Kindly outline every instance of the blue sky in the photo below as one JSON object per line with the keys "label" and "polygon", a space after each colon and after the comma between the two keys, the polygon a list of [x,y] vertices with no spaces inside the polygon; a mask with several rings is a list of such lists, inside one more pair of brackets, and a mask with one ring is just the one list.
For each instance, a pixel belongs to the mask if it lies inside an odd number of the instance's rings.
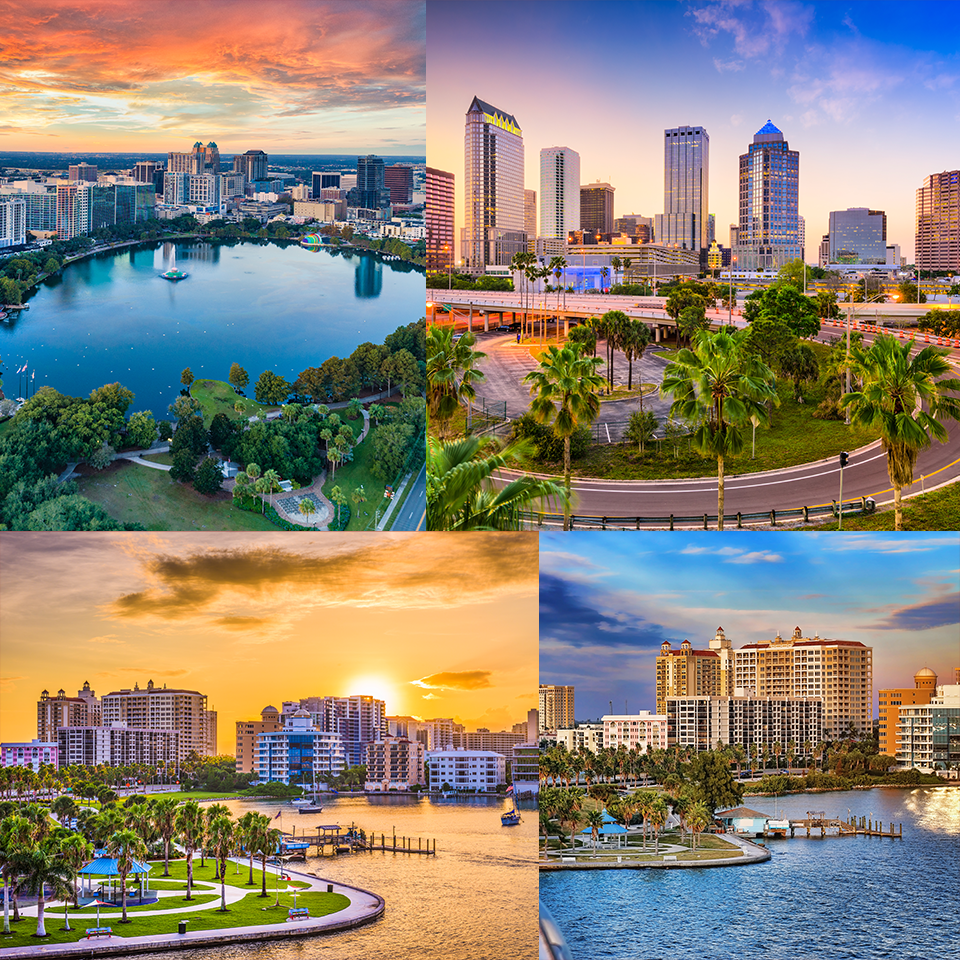
{"label": "blue sky", "polygon": [[941,683],[954,683],[954,668],[960,665],[960,533],[884,534],[726,532],[722,534],[645,533],[641,535],[586,533],[540,535],[540,682],[575,685],[577,719],[594,718],[608,712],[611,699],[615,711],[655,710],[655,659],[661,642],[689,639],[695,648],[705,649],[719,625],[735,647],[792,633],[798,625],[805,636],[858,641],[874,647],[874,688],[912,686],[914,672],[925,666],[936,671]]}
{"label": "blue sky", "polygon": [[451,2],[428,0],[428,163],[458,176],[457,221],[462,227],[463,117],[474,94],[515,115],[524,133],[527,188],[538,189],[539,149],[564,145],[581,153],[581,181],[606,180],[616,186],[616,214],[663,212],[663,129],[681,124],[704,125],[710,136],[710,210],[716,214],[718,241],[727,244],[729,223],[736,221],[737,158],[769,117],[783,132],[791,148],[800,151],[800,212],[806,219],[807,261],[813,262],[831,210],[860,205],[888,212],[888,241],[912,259],[915,192],[927,174],[955,168],[960,160],[960,53],[955,25],[960,21],[960,2],[817,2],[733,0],[630,3]]}

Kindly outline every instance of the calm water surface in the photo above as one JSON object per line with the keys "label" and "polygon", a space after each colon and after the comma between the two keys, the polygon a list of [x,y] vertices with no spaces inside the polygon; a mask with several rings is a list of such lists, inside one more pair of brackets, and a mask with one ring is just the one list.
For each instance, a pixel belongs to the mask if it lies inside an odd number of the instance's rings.
{"label": "calm water surface", "polygon": [[[151,409],[158,418],[166,418],[168,405],[179,394],[181,370],[189,366],[195,376],[226,380],[232,362],[239,362],[251,376],[248,397],[259,374],[268,368],[292,381],[305,367],[318,365],[332,355],[347,356],[362,341],[382,342],[385,335],[423,315],[424,274],[405,264],[382,263],[373,254],[248,243],[225,245],[190,242],[157,244],[102,254],[66,267],[61,276],[49,279],[29,300],[29,309],[0,324],[0,349],[7,397],[26,395],[17,388],[16,371],[26,364],[37,374],[29,389],[48,384],[66,395],[85,396],[98,385],[118,381],[136,393],[131,410]],[[174,284],[158,276],[174,263],[190,277]]]}
{"label": "calm water surface", "polygon": [[671,871],[616,871],[545,874],[540,877],[540,896],[562,926],[577,960],[612,958],[619,960],[725,960],[732,958],[783,960],[934,960],[956,956],[960,932],[960,789],[925,788],[910,790],[881,789],[777,798],[746,798],[747,807],[801,819],[808,810],[822,810],[829,816],[860,816],[903,825],[903,841],[877,838],[797,838],[769,842],[774,857],[766,863],[735,868]]}
{"label": "calm water surface", "polygon": [[262,957],[268,960],[302,960],[313,957],[340,960],[535,960],[537,949],[537,825],[536,810],[525,810],[522,824],[507,829],[500,825],[499,815],[507,803],[491,799],[467,802],[357,798],[325,803],[321,814],[298,814],[292,806],[231,801],[227,803],[233,817],[251,809],[274,816],[282,808],[283,830],[310,828],[320,824],[355,824],[370,832],[436,839],[437,857],[383,853],[307,859],[306,872],[376,892],[385,898],[386,912],[380,920],[351,932],[295,941],[200,949],[176,953],[187,960]]}

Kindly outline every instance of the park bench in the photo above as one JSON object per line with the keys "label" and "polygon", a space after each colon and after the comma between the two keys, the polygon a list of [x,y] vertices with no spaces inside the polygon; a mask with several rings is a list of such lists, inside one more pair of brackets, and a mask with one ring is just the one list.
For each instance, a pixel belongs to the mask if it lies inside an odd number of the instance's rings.
{"label": "park bench", "polygon": [[662,858],[664,862],[676,862],[677,860],[676,855],[666,855]]}
{"label": "park bench", "polygon": [[96,927],[92,928],[87,928],[85,931],[87,939],[99,937],[103,936],[110,937],[112,936],[112,928],[108,927]]}
{"label": "park bench", "polygon": [[308,919],[310,918],[309,908],[290,908],[288,912],[288,921],[292,921]]}

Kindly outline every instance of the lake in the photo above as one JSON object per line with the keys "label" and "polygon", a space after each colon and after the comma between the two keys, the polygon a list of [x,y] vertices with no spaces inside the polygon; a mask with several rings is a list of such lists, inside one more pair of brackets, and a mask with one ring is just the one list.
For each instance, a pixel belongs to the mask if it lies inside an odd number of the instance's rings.
{"label": "lake", "polygon": [[[46,384],[67,395],[84,396],[102,384],[118,381],[136,393],[130,411],[148,409],[160,420],[168,417],[167,406],[178,396],[182,370],[189,366],[196,378],[227,379],[232,362],[238,362],[250,375],[249,397],[259,374],[268,369],[292,381],[307,366],[317,366],[330,356],[348,356],[362,341],[382,342],[386,334],[424,315],[424,277],[421,270],[404,263],[382,263],[376,254],[240,241],[231,244],[194,242],[154,243],[96,255],[62,269],[61,275],[47,279],[27,302],[30,308],[0,323],[0,358],[3,362],[6,397],[24,396],[15,372],[28,363],[31,396],[35,388]],[[169,282],[159,275],[174,265],[189,275],[185,281]]]}
{"label": "lake", "polygon": [[745,805],[762,812],[802,819],[808,810],[822,810],[829,816],[864,816],[877,822],[903,824],[903,840],[863,837],[770,840],[771,861],[743,867],[702,869],[571,872],[540,875],[540,897],[563,929],[576,960],[727,960],[731,958],[777,960],[927,960],[954,955],[960,932],[960,789],[934,787],[904,790],[889,788],[775,798],[745,797]]}

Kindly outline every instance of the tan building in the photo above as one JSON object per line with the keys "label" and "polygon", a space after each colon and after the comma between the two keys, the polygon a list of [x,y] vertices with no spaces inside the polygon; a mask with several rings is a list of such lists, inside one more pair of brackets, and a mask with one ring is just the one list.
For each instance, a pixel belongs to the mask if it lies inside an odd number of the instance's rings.
{"label": "tan building", "polygon": [[43,690],[37,705],[37,721],[38,741],[57,743],[57,731],[63,727],[99,726],[101,722],[101,703],[86,680],[76,697],[67,697],[63,689],[59,690],[55,698],[51,698],[47,690]]}
{"label": "tan building", "polygon": [[425,783],[424,772],[424,762],[426,751],[423,743],[403,737],[388,737],[383,740],[367,743],[365,747],[365,760],[367,771],[365,790],[375,792],[382,792],[407,790],[413,785]]}
{"label": "tan building", "polygon": [[879,743],[879,754],[896,758],[900,745],[898,728],[900,717],[900,707],[927,704],[936,693],[938,675],[929,668],[923,668],[915,674],[915,688],[885,689],[878,691]]}
{"label": "tan building", "polygon": [[279,711],[273,705],[268,705],[261,712],[261,720],[246,720],[236,721],[236,769],[238,773],[252,773],[256,771],[256,739],[258,734],[268,732],[276,732],[282,729]]}
{"label": "tan building", "polygon": [[575,726],[574,686],[539,684],[539,732]]}
{"label": "tan building", "polygon": [[915,262],[919,269],[953,271],[960,269],[960,168],[926,177],[922,187],[916,191],[916,239]]}
{"label": "tan building", "polygon": [[122,724],[134,729],[174,730],[178,732],[178,754],[181,761],[193,751],[200,756],[216,756],[216,712],[208,709],[206,695],[196,691],[155,686],[152,679],[143,690],[137,685],[132,689],[124,689],[107,694],[102,698],[102,725]]}
{"label": "tan building", "polygon": [[710,645],[722,642],[728,646],[707,650],[694,650],[689,640],[684,640],[678,650],[672,650],[668,640],[661,645],[661,651],[656,660],[656,712],[661,715],[665,714],[667,697],[721,696],[721,649],[728,657],[729,643],[723,635],[722,629],[718,628],[717,638]]}
{"label": "tan building", "polygon": [[804,637],[798,626],[791,637],[784,639],[778,634],[774,640],[745,645],[735,651],[735,689],[748,696],[782,698],[820,697],[824,700],[824,736],[829,739],[843,734],[850,728],[859,731],[869,731],[872,726],[872,648],[859,642]]}

